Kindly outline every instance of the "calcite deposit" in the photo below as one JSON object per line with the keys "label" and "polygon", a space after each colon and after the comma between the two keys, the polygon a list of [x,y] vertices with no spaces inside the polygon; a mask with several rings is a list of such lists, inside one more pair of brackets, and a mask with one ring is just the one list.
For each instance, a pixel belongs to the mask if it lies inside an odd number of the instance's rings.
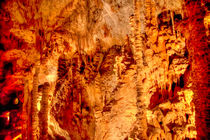
{"label": "calcite deposit", "polygon": [[210,19],[209,12],[209,2],[205,0],[104,0],[6,0],[1,2],[0,17],[0,139],[5,140],[169,140],[208,139],[208,131],[207,127],[208,117],[208,44]]}

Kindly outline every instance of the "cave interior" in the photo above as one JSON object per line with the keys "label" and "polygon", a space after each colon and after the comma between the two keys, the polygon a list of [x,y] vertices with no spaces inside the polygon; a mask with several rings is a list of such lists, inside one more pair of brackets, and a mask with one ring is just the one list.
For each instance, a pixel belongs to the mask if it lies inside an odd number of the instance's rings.
{"label": "cave interior", "polygon": [[210,17],[209,4],[208,0],[5,0],[0,3],[0,134],[0,140],[198,140],[207,140],[209,132],[208,125],[209,120],[208,67],[209,57],[208,52]]}

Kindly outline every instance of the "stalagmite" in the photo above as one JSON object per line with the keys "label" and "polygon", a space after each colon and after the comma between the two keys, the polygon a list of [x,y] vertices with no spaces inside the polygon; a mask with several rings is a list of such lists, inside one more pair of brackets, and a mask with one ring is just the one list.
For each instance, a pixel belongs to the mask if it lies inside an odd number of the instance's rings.
{"label": "stalagmite", "polygon": [[143,51],[145,47],[143,41],[143,37],[141,33],[141,24],[145,21],[140,21],[140,8],[143,7],[143,2],[142,2],[138,0],[134,0],[134,4],[135,12],[134,16],[135,26],[134,25],[135,29],[134,33],[135,37],[134,44],[135,50],[134,54],[137,65],[137,79],[136,83],[137,93],[137,105],[138,109],[137,118],[137,127],[136,125],[138,131],[136,132],[134,132],[136,136],[134,136],[134,138],[138,138],[144,140],[148,139],[147,138],[147,133],[146,135],[147,130],[146,113],[146,105],[145,105],[143,97],[144,97],[145,93],[143,93],[142,82],[142,70],[144,66],[143,65]]}
{"label": "stalagmite", "polygon": [[28,84],[29,82],[27,78],[25,78],[24,91],[24,97],[23,108],[22,115],[23,119],[22,130],[23,131],[22,134],[22,138],[23,140],[27,140],[29,136],[29,130],[27,128],[29,127],[29,123],[30,119],[29,121],[30,116],[29,115],[29,111],[27,107],[29,104],[29,88]]}
{"label": "stalagmite", "polygon": [[50,86],[49,83],[45,82],[47,83],[44,83],[43,87],[42,96],[41,105],[41,109],[39,113],[39,120],[40,126],[39,124],[40,128],[40,139],[47,140],[48,138],[48,119],[49,109],[48,111],[49,107],[48,103],[49,101],[49,90]]}
{"label": "stalagmite", "polygon": [[38,82],[39,78],[38,76],[40,71],[40,67],[38,63],[40,61],[38,61],[35,66],[35,73],[33,79],[33,87],[31,99],[31,139],[33,140],[37,140],[38,138],[38,129],[39,127],[38,128],[39,123],[38,116],[37,104],[38,92]]}

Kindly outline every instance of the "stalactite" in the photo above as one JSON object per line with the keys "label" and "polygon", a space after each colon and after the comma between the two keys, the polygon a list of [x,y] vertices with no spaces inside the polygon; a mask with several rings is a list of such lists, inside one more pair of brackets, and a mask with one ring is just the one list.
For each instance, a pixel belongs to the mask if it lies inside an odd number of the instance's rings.
{"label": "stalactite", "polygon": [[134,15],[132,15],[131,17],[130,15],[130,19],[131,31],[131,35],[130,39],[131,45],[131,50],[134,57],[135,57],[134,53],[135,55],[135,46],[134,45],[135,37],[134,32],[135,34],[135,22]]}
{"label": "stalactite", "polygon": [[120,80],[122,73],[123,69],[125,69],[125,64],[122,63],[124,62],[122,62],[124,58],[123,54],[122,56],[116,56],[115,58],[114,69],[113,70],[118,77],[117,80],[119,78]]}
{"label": "stalactite", "polygon": [[170,11],[171,20],[172,24],[172,31],[173,35],[175,35],[175,31],[174,22],[174,15],[173,11]]}
{"label": "stalactite", "polygon": [[158,28],[157,18],[156,11],[156,5],[154,0],[150,0],[151,8],[151,24],[154,25],[155,28]]}
{"label": "stalactite", "polygon": [[149,25],[151,22],[152,15],[151,10],[152,9],[151,4],[151,0],[145,0],[145,13],[146,23]]}

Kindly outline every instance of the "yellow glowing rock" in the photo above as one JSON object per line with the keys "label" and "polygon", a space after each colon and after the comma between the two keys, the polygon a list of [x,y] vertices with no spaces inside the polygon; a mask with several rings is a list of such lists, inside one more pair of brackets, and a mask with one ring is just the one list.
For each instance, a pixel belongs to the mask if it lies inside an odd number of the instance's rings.
{"label": "yellow glowing rock", "polygon": [[148,123],[151,124],[152,124],[152,120],[154,117],[154,115],[153,115],[151,110],[147,110],[147,115],[146,113]]}
{"label": "yellow glowing rock", "polygon": [[172,107],[172,105],[170,101],[167,101],[167,102],[160,104],[159,107],[160,108],[164,110],[165,109],[171,109]]}
{"label": "yellow glowing rock", "polygon": [[12,139],[13,140],[23,139],[22,138],[22,134],[18,134],[17,136]]}
{"label": "yellow glowing rock", "polygon": [[184,90],[184,94],[186,102],[190,105],[191,101],[192,101],[193,97],[194,94],[192,90],[188,89],[189,90]]}
{"label": "yellow glowing rock", "polygon": [[189,131],[187,136],[190,138],[196,138],[197,134],[197,131],[195,130],[191,130]]}
{"label": "yellow glowing rock", "polygon": [[185,108],[185,103],[181,102],[176,103],[174,104],[174,108],[178,110],[184,110]]}
{"label": "yellow glowing rock", "polygon": [[15,105],[19,103],[19,102],[18,98],[15,98],[14,101],[13,101]]}
{"label": "yellow glowing rock", "polygon": [[206,33],[208,37],[209,34],[209,30],[210,20],[210,12],[208,12],[208,13],[204,18],[204,25],[206,29]]}
{"label": "yellow glowing rock", "polygon": [[39,103],[38,101],[37,106],[38,111],[40,111],[41,107],[40,101]]}

